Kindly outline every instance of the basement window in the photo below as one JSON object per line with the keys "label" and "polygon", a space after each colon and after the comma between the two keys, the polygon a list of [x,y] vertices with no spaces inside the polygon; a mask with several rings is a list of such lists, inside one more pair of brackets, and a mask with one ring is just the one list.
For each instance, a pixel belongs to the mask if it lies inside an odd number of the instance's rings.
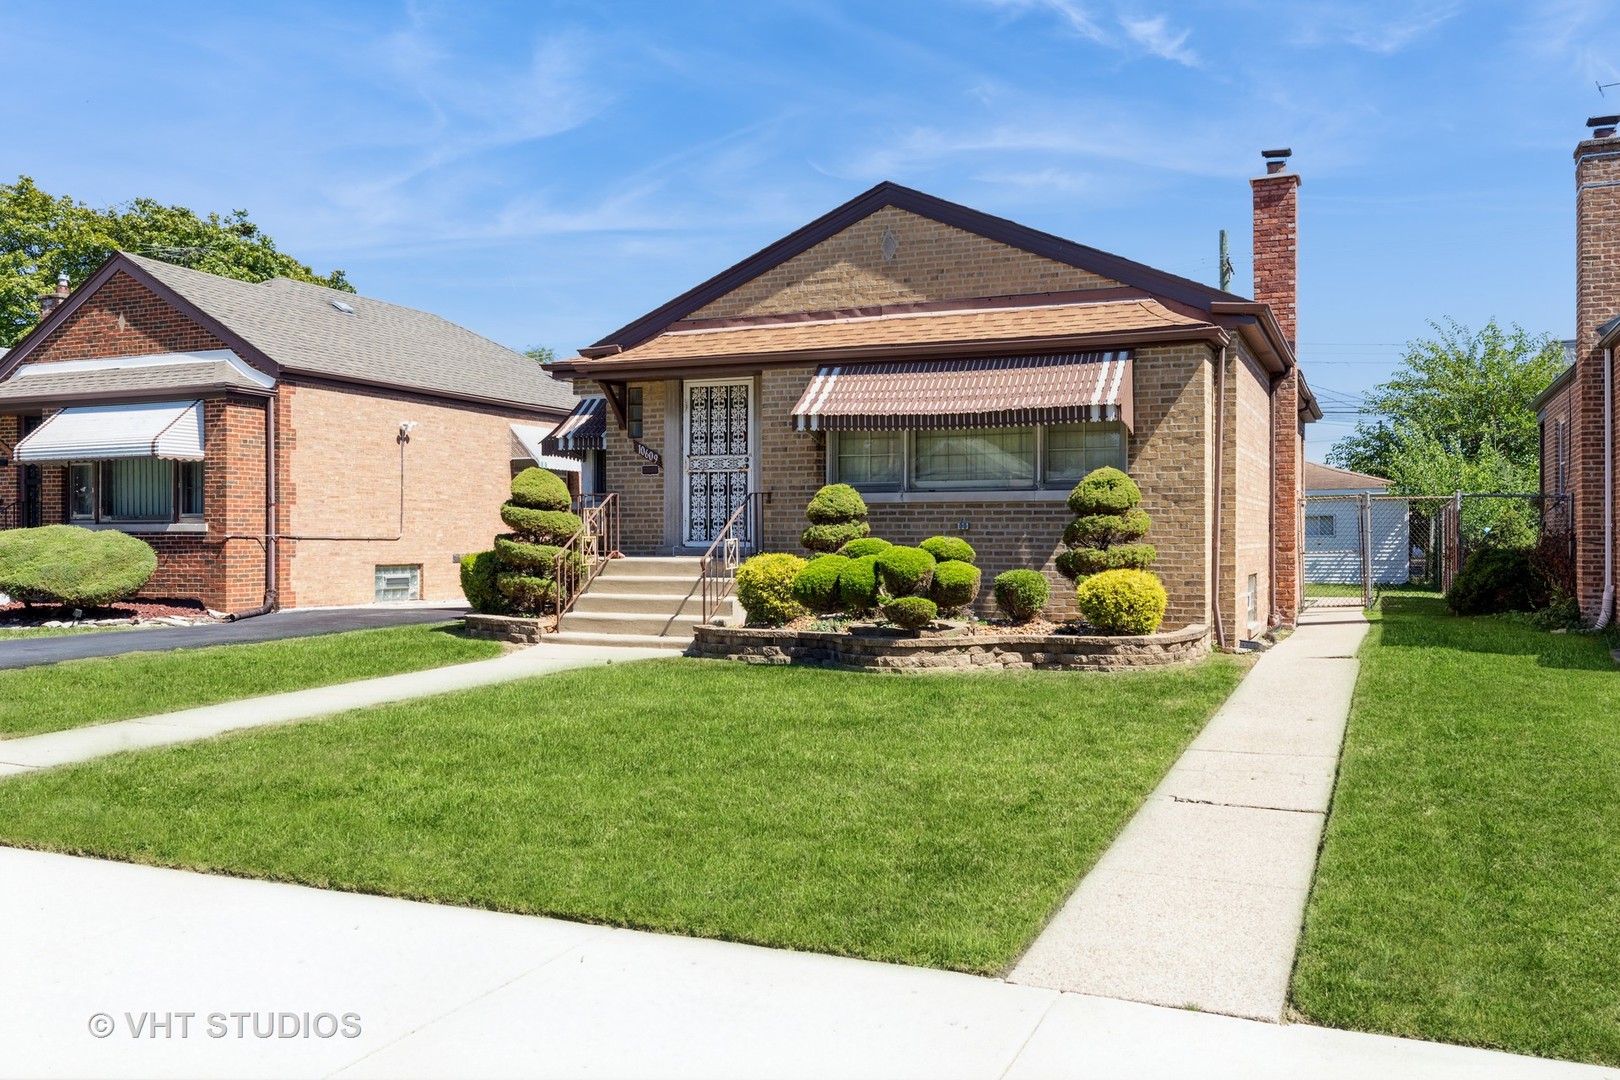
{"label": "basement window", "polygon": [[374,598],[377,603],[421,600],[420,589],[421,565],[400,565],[396,566],[376,566],[374,576]]}

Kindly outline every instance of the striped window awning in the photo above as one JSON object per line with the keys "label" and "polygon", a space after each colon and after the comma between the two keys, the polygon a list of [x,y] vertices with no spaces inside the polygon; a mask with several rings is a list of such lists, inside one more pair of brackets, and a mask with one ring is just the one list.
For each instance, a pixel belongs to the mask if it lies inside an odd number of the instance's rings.
{"label": "striped window awning", "polygon": [[538,467],[557,472],[581,472],[580,462],[569,457],[554,453],[547,453],[544,449],[545,442],[554,429],[543,426],[512,424],[510,428],[511,436],[511,461],[533,461]]}
{"label": "striped window awning", "polygon": [[798,430],[877,430],[997,427],[1090,421],[1123,421],[1128,429],[1132,426],[1132,359],[1129,351],[1019,357],[918,360],[820,366],[792,412]]}
{"label": "striped window awning", "polygon": [[571,414],[558,424],[545,441],[546,452],[575,452],[605,449],[606,415],[606,399],[601,397],[587,397],[580,400]]}
{"label": "striped window awning", "polygon": [[154,458],[201,461],[204,457],[204,426],[202,401],[187,401],[72,407],[60,410],[16,444],[15,460],[26,463],[112,460],[135,458]]}

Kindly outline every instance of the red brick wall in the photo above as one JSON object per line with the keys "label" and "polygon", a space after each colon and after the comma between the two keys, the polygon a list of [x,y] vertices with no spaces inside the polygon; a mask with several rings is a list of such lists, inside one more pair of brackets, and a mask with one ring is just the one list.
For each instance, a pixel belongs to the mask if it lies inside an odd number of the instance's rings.
{"label": "red brick wall", "polygon": [[[1604,491],[1603,416],[1620,412],[1620,401],[1603,399],[1603,351],[1597,347],[1596,327],[1620,313],[1620,138],[1584,140],[1576,149],[1577,211],[1577,267],[1576,374],[1570,391],[1574,405],[1570,481],[1575,501],[1577,599],[1586,618],[1596,618],[1601,604],[1603,584]],[[1612,384],[1620,392],[1620,378],[1611,373]]]}
{"label": "red brick wall", "polygon": [[1570,484],[1573,464],[1570,455],[1573,445],[1573,424],[1575,408],[1575,396],[1573,383],[1567,383],[1558,392],[1545,401],[1538,414],[1541,430],[1540,459],[1540,489],[1544,494],[1559,495],[1567,493]]}
{"label": "red brick wall", "polygon": [[117,272],[92,295],[30,355],[30,364],[54,361],[220,349],[227,348],[223,342],[123,272]]}
{"label": "red brick wall", "polygon": [[1298,174],[1281,172],[1255,178],[1251,182],[1253,197],[1254,299],[1270,304],[1285,337],[1291,345],[1297,342],[1297,295],[1298,189],[1302,179]]}
{"label": "red brick wall", "polygon": [[[1296,422],[1299,400],[1298,375],[1291,371],[1272,387],[1273,417],[1269,427],[1276,464],[1275,481],[1272,485],[1274,534],[1272,539],[1277,595],[1272,599],[1270,615],[1287,624],[1296,619],[1302,597],[1303,446]],[[1291,348],[1298,345],[1297,283],[1299,174],[1277,172],[1253,179],[1254,298],[1270,305]]]}

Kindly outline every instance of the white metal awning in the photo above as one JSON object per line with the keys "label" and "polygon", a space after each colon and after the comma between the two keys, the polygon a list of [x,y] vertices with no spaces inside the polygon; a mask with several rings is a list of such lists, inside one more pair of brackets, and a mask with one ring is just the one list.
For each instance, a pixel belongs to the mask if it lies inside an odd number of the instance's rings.
{"label": "white metal awning", "polygon": [[553,432],[554,428],[529,425],[512,424],[510,428],[512,436],[512,460],[532,460],[540,467],[553,471],[581,472],[581,463],[573,459],[553,454],[549,456],[542,451],[542,441]]}
{"label": "white metal awning", "polygon": [[201,461],[204,457],[204,425],[202,401],[185,401],[72,407],[61,410],[16,444],[15,460],[29,463],[149,458]]}

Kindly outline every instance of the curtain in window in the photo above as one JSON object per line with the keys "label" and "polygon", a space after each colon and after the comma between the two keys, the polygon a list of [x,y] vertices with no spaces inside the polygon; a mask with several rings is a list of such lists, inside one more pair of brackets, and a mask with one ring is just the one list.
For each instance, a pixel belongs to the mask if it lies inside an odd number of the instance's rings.
{"label": "curtain in window", "polygon": [[918,431],[915,436],[914,481],[920,485],[938,485],[1004,487],[1033,487],[1035,472],[1035,433],[1033,428],[1018,429],[985,429],[946,431]]}
{"label": "curtain in window", "polygon": [[170,461],[151,458],[113,460],[104,464],[104,481],[103,516],[116,519],[168,520],[172,517],[174,465]]}

